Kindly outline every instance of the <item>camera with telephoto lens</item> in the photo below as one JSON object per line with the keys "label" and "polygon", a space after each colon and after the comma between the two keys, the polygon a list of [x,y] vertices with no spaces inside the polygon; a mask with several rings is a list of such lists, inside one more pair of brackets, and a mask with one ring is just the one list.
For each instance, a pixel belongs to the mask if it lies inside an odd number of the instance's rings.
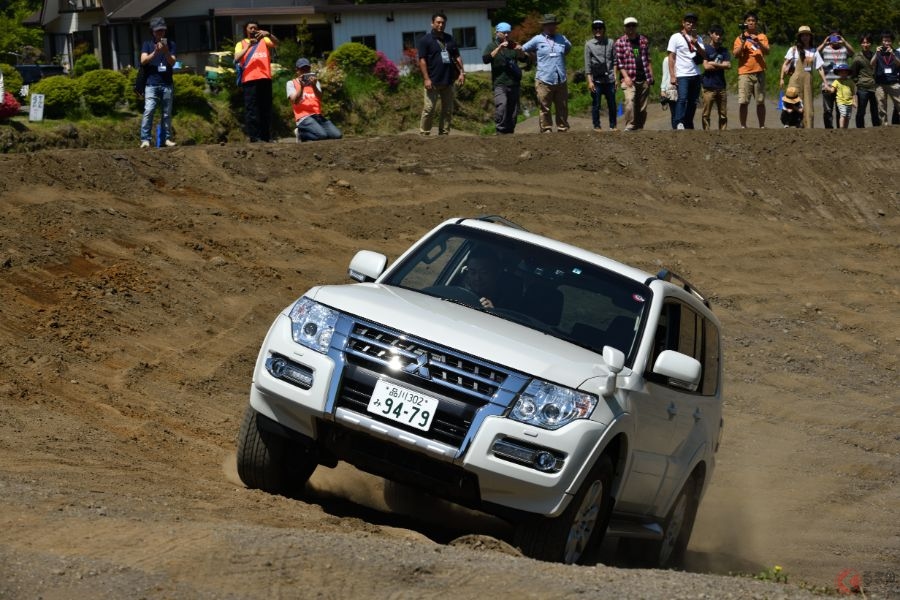
{"label": "camera with telephoto lens", "polygon": [[740,23],[739,26],[739,28],[741,32],[745,32],[747,28],[747,24],[745,23]]}

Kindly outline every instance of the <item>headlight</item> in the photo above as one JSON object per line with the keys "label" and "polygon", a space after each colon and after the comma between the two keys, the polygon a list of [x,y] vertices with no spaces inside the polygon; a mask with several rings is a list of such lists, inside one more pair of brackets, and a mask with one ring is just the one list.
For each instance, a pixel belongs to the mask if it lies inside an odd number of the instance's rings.
{"label": "headlight", "polygon": [[599,400],[596,396],[539,380],[533,380],[526,389],[519,396],[509,416],[512,419],[547,429],[557,429],[577,419],[588,418]]}
{"label": "headlight", "polygon": [[339,312],[304,297],[295,303],[289,314],[292,330],[292,337],[295,342],[324,354],[328,351]]}

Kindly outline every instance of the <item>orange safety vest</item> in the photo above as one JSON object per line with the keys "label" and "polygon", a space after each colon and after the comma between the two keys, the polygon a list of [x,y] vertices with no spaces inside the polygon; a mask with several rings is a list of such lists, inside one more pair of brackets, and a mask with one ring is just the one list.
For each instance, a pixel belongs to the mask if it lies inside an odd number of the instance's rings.
{"label": "orange safety vest", "polygon": [[[302,119],[308,116],[321,113],[321,103],[311,86],[304,86],[300,102],[292,103],[292,107],[296,123]],[[293,80],[295,91],[300,89],[300,82],[298,78]]]}
{"label": "orange safety vest", "polygon": [[[257,43],[257,47],[249,61],[244,62],[246,59],[246,52],[240,62],[244,64],[244,68],[242,80],[244,83],[255,80],[266,79],[271,79],[270,60],[269,46],[271,42],[268,37]],[[244,39],[236,46],[235,53],[250,46],[250,39]]]}

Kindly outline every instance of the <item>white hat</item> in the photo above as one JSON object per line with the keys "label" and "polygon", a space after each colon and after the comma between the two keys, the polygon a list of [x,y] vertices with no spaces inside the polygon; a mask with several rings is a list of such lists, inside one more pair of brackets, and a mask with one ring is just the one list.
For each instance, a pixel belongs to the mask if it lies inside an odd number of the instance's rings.
{"label": "white hat", "polygon": [[627,17],[624,21],[624,25],[628,25],[632,24],[637,25],[638,23],[637,19],[633,17]]}

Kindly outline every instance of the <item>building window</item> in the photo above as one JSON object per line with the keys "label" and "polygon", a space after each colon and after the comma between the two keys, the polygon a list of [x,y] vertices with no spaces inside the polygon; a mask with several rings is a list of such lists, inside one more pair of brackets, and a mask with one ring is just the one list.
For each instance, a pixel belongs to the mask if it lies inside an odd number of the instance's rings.
{"label": "building window", "polygon": [[468,27],[464,28],[454,28],[452,31],[453,38],[459,48],[477,48],[476,31],[476,27]]}
{"label": "building window", "polygon": [[207,18],[203,17],[202,18],[173,20],[168,23],[168,37],[174,41],[176,45],[176,57],[179,53],[190,52],[198,52],[209,51],[212,47],[209,33],[209,22]]}
{"label": "building window", "polygon": [[424,31],[415,31],[411,32],[402,32],[402,46],[404,50],[417,48],[417,42],[427,33]]}
{"label": "building window", "polygon": [[362,35],[360,36],[351,36],[351,42],[358,43],[362,44],[376,51],[376,35]]}

